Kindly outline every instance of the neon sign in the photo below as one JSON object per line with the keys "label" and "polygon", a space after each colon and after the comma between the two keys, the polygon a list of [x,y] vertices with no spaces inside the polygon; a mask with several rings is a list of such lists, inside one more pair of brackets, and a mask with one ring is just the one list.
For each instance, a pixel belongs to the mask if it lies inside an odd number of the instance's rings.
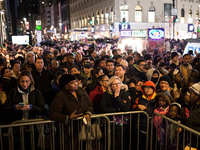
{"label": "neon sign", "polygon": [[164,29],[160,28],[161,29],[149,29],[148,32],[148,37],[151,39],[161,39],[165,37],[165,34]]}

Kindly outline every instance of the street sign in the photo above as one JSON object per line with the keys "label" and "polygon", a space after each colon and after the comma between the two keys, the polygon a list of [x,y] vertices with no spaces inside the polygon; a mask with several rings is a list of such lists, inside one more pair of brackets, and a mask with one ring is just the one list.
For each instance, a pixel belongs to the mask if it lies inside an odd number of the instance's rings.
{"label": "street sign", "polygon": [[36,25],[41,25],[41,20],[36,20]]}
{"label": "street sign", "polygon": [[194,32],[194,25],[192,24],[188,24],[188,32]]}
{"label": "street sign", "polygon": [[41,25],[36,25],[36,30],[41,30]]}
{"label": "street sign", "polygon": [[173,16],[177,15],[177,9],[171,9],[171,15]]}

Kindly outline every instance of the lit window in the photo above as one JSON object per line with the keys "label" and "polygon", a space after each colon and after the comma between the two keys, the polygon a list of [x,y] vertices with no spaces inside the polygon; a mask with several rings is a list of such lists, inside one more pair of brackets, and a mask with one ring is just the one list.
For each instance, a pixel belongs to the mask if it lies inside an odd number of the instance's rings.
{"label": "lit window", "polygon": [[181,23],[185,23],[185,12],[183,8],[181,10],[181,22],[180,20]]}
{"label": "lit window", "polygon": [[190,8],[188,18],[188,23],[193,23],[192,14],[192,10]]}
{"label": "lit window", "polygon": [[103,11],[102,9],[101,16],[101,24],[104,24],[104,16]]}
{"label": "lit window", "polygon": [[106,10],[105,15],[105,23],[108,23],[108,8],[104,9]]}
{"label": "lit window", "polygon": [[136,6],[135,9],[135,22],[142,22],[142,7],[140,6]]}
{"label": "lit window", "polygon": [[155,22],[155,9],[152,5],[149,9],[148,14],[148,22]]}
{"label": "lit window", "polygon": [[136,6],[135,9],[135,22],[142,22],[142,10],[141,6]]}
{"label": "lit window", "polygon": [[97,9],[96,16],[96,24],[99,25],[100,24],[99,19],[99,11]]}
{"label": "lit window", "polygon": [[44,5],[44,1],[42,1],[43,6]]}
{"label": "lit window", "polygon": [[194,19],[199,19],[199,11],[197,9],[196,14],[196,18]]}

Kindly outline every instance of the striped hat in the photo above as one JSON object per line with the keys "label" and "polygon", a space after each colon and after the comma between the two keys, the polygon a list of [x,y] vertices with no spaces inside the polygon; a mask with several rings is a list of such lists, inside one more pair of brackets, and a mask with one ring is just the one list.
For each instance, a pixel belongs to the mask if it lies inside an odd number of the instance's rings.
{"label": "striped hat", "polygon": [[194,91],[197,95],[200,95],[200,82],[193,84],[190,88],[190,90]]}

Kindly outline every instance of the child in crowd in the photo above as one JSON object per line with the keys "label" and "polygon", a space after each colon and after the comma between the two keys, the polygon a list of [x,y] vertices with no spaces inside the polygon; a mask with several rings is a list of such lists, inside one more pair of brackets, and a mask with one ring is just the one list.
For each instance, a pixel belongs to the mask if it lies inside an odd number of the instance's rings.
{"label": "child in crowd", "polygon": [[[165,145],[167,145],[167,150],[176,150],[177,148],[177,143],[182,140],[180,140],[181,139],[181,135],[179,135],[179,140],[178,138],[177,140],[177,134],[180,134],[182,131],[182,129],[175,124],[166,120],[163,120],[162,124],[161,122],[161,126],[160,133],[161,131],[160,139],[160,143],[161,149],[165,149]],[[169,112],[165,115],[168,117],[173,120],[178,122],[179,123],[183,122],[182,121],[181,106],[179,103],[175,102],[169,106]],[[181,150],[181,146],[183,146],[179,143],[179,147]],[[168,142],[165,144],[166,140]],[[167,136],[167,140],[166,138]],[[179,141],[177,141],[178,139]]]}
{"label": "child in crowd", "polygon": [[[169,109],[169,105],[171,104],[171,101],[169,97],[163,92],[164,93],[158,93],[155,98],[155,101],[156,109],[154,109],[154,113],[158,113],[162,115],[166,115],[164,114],[168,113]],[[153,119],[154,127],[158,128],[157,129],[157,133],[158,141],[160,141],[160,125],[162,121],[162,118],[160,116],[156,115]],[[171,94],[168,91],[164,91],[167,92],[168,92],[169,96]]]}
{"label": "child in crowd", "polygon": [[[153,115],[154,111],[155,104],[154,99],[156,95],[155,90],[156,92],[156,89],[155,84],[151,81],[146,81],[141,87],[141,91],[143,94],[140,98],[139,96],[138,104],[138,108],[139,110],[144,111],[151,117]],[[143,113],[141,113],[140,116],[140,145],[141,145],[140,149],[145,149],[145,144],[141,144],[145,142],[145,138],[147,133],[146,128],[147,130],[147,118],[145,114]]]}

